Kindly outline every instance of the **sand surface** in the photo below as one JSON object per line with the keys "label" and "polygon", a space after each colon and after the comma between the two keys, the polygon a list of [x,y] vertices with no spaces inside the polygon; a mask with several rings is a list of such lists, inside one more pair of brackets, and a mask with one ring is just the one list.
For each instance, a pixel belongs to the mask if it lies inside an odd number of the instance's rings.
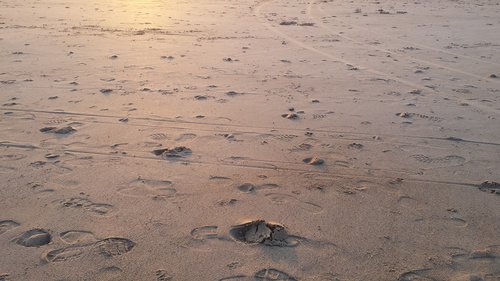
{"label": "sand surface", "polygon": [[1,0],[0,13],[0,280],[297,280],[500,281],[500,75],[500,6],[497,0],[347,1],[255,0],[111,0],[107,1],[85,0]]}

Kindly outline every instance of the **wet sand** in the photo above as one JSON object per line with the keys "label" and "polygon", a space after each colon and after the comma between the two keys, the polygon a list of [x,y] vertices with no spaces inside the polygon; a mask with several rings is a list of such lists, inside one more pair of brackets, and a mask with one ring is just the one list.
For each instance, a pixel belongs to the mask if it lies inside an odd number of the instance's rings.
{"label": "wet sand", "polygon": [[500,50],[500,5],[495,1],[294,1],[235,1],[117,0],[107,1],[46,0],[40,1],[0,1],[0,280],[399,280],[500,281]]}

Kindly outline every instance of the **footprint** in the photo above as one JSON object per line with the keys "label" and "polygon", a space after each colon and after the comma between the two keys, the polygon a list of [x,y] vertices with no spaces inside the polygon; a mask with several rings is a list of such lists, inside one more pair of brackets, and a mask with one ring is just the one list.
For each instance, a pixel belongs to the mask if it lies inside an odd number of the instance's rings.
{"label": "footprint", "polygon": [[177,193],[176,189],[171,187],[172,183],[171,181],[165,180],[145,179],[139,178],[132,181],[125,185],[118,188],[118,192],[126,195],[139,197],[152,196],[171,197]]}
{"label": "footprint", "polygon": [[275,269],[271,268],[266,268],[268,269],[263,269],[255,273],[254,277],[258,280],[276,280],[293,281],[297,281],[297,279],[291,276],[285,272]]}
{"label": "footprint", "polygon": [[458,217],[450,216],[447,220],[453,224],[453,225],[461,227],[466,227],[468,225],[467,221]]}
{"label": "footprint", "polygon": [[492,181],[486,181],[478,185],[479,190],[484,192],[500,195],[500,183],[499,183]]}
{"label": "footprint", "polygon": [[382,185],[378,183],[366,180],[359,180],[355,182],[353,186],[357,191],[364,191],[372,189],[376,189],[380,190],[387,191],[387,188],[386,188]]}
{"label": "footprint", "polygon": [[294,147],[291,149],[289,150],[293,152],[296,151],[308,151],[312,149],[313,147],[313,145],[305,143],[303,143],[299,145]]}
{"label": "footprint", "polygon": [[395,115],[402,118],[415,118],[426,119],[431,121],[438,122],[442,120],[441,118],[434,116],[430,116],[422,114],[416,113],[404,112],[400,112],[402,113],[396,113]]}
{"label": "footprint", "polygon": [[220,181],[227,180],[231,180],[231,178],[222,176],[210,176],[209,179],[212,180],[222,180]]}
{"label": "footprint", "polygon": [[296,204],[301,208],[305,210],[314,214],[317,214],[323,211],[322,207],[316,204],[302,201],[291,195],[284,194],[278,193],[270,193],[265,195],[268,199],[272,201],[273,203],[281,205],[282,204],[286,204],[291,202]]}
{"label": "footprint", "polygon": [[192,133],[185,133],[187,134],[182,134],[175,139],[175,141],[184,141],[193,139],[197,137],[197,135]]}
{"label": "footprint", "polygon": [[279,185],[278,184],[270,183],[266,183],[268,184],[264,184],[257,186],[257,190],[266,189],[272,189],[279,188]]}
{"label": "footprint", "polygon": [[349,162],[340,160],[336,160],[333,164],[333,165],[346,168],[351,168],[352,165]]}
{"label": "footprint", "polygon": [[243,184],[238,186],[238,190],[245,193],[252,193],[256,191],[256,186],[250,183],[245,183]]}
{"label": "footprint", "polygon": [[23,159],[27,157],[26,155],[20,154],[6,154],[4,155],[0,155],[0,160],[5,161],[14,161]]}
{"label": "footprint", "polygon": [[499,273],[500,245],[493,245],[485,248],[468,252],[462,249],[457,253],[456,251],[450,255],[450,263],[443,263],[435,264],[434,267],[409,271],[404,273],[399,276],[398,281],[429,281],[444,280],[442,276],[446,276],[445,280],[479,280],[498,280]]}
{"label": "footprint", "polygon": [[45,133],[52,133],[62,135],[68,135],[75,132],[77,130],[70,126],[65,126],[67,127],[56,128],[58,127],[45,127],[40,129],[39,131]]}
{"label": "footprint", "polygon": [[217,233],[218,227],[216,226],[202,226],[204,227],[199,227],[192,230],[191,232],[191,236],[195,239],[201,240],[206,239],[210,239],[217,238]]}
{"label": "footprint", "polygon": [[112,205],[103,203],[93,203],[86,207],[85,206],[85,210],[89,211],[97,215],[105,215],[111,211],[112,207]]}
{"label": "footprint", "polygon": [[155,272],[156,280],[157,281],[169,281],[173,280],[173,277],[170,275],[169,275],[167,271],[160,269]]}
{"label": "footprint", "polygon": [[161,156],[163,159],[182,158],[186,157],[192,154],[192,150],[189,148],[182,146],[178,146],[180,147],[169,148],[165,148],[157,149],[153,150],[153,154],[157,156]]}
{"label": "footprint", "polygon": [[397,281],[436,281],[436,279],[430,278],[423,276],[428,270],[429,269],[423,269],[421,270],[416,270],[407,272],[400,275]]}
{"label": "footprint", "polygon": [[238,203],[238,200],[233,198],[234,199],[224,199],[217,201],[216,205],[222,207],[229,206],[233,206]]}
{"label": "footprint", "polygon": [[134,241],[124,238],[106,238],[93,243],[84,244],[78,245],[74,245],[50,251],[45,255],[45,259],[49,262],[60,262],[74,260],[83,257],[84,255],[88,255],[95,254],[110,258],[117,256],[122,255],[132,250],[135,245]]}
{"label": "footprint", "polygon": [[94,242],[97,240],[95,236],[92,232],[88,231],[69,230],[71,231],[66,231],[61,233],[60,236],[61,240],[68,244],[74,244],[89,243]]}
{"label": "footprint", "polygon": [[111,266],[103,268],[100,269],[98,274],[99,274],[98,280],[114,280],[119,279],[119,278],[123,271],[121,268],[114,266]]}
{"label": "footprint", "polygon": [[217,281],[221,281],[236,280],[249,280],[251,279],[247,277],[249,276],[243,275],[234,275],[236,276],[231,276],[222,278]]}
{"label": "footprint", "polygon": [[282,225],[274,223],[269,223],[263,220],[255,220],[231,227],[230,234],[235,240],[249,244],[263,244],[269,246],[292,247],[296,246],[299,244],[297,237],[289,236],[285,227]]}
{"label": "footprint", "polygon": [[69,198],[71,199],[67,199],[60,201],[59,200],[59,204],[67,208],[72,208],[83,209],[96,215],[105,215],[112,211],[113,206],[109,204],[101,203],[95,203],[88,199],[84,198]]}
{"label": "footprint", "polygon": [[43,123],[43,124],[48,125],[57,125],[62,124],[67,122],[67,120],[61,119],[53,119],[49,120]]}
{"label": "footprint", "polygon": [[128,239],[122,238],[106,238],[95,243],[94,246],[98,254],[108,257],[118,256],[126,253],[130,251],[135,245],[135,243]]}
{"label": "footprint", "polygon": [[91,245],[83,245],[85,246],[77,245],[73,245],[75,246],[71,246],[54,250],[50,251],[45,255],[45,259],[49,262],[58,262],[69,261],[77,259],[81,257],[85,254],[86,254],[88,249]]}
{"label": "footprint", "polygon": [[34,229],[27,231],[22,234],[16,238],[11,241],[14,242],[19,245],[21,245],[27,247],[39,247],[47,244],[51,242],[51,238],[52,238],[50,234],[47,230],[41,229]]}
{"label": "footprint", "polygon": [[418,207],[419,203],[417,200],[409,196],[403,195],[398,198],[398,203],[402,206],[410,208],[414,208]]}
{"label": "footprint", "polygon": [[0,221],[0,234],[2,234],[10,230],[19,226],[20,226],[20,224],[12,220],[2,220],[4,221]]}
{"label": "footprint", "polygon": [[253,193],[259,190],[266,189],[272,189],[279,188],[279,185],[277,184],[271,183],[259,185],[257,186],[253,184],[249,183],[245,183],[241,185],[240,185],[237,187],[239,191],[246,193]]}
{"label": "footprint", "polygon": [[420,162],[428,164],[460,164],[465,163],[466,159],[460,156],[453,155],[449,155],[444,157],[440,157],[432,158],[422,154],[418,154],[416,155],[411,155],[410,157]]}
{"label": "footprint", "polygon": [[130,182],[129,185],[134,186],[141,186],[162,187],[168,186],[172,184],[172,181],[166,180],[148,179],[144,179],[140,177]]}
{"label": "footprint", "polygon": [[166,134],[162,133],[155,133],[148,136],[153,140],[164,140],[168,138]]}

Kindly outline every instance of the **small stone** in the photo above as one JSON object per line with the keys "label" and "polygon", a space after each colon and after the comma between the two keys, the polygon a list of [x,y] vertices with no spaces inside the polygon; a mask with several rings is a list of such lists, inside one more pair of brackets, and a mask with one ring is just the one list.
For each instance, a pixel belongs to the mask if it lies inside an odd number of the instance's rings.
{"label": "small stone", "polygon": [[51,131],[56,134],[68,134],[72,133],[76,131],[76,129],[74,129],[74,128],[70,126],[67,126],[65,127]]}
{"label": "small stone", "polygon": [[284,114],[280,115],[284,118],[289,119],[297,119],[300,117],[296,114],[294,113],[290,113],[288,114]]}
{"label": "small stone", "polygon": [[297,25],[297,22],[295,21],[283,21],[279,24],[282,25],[288,26],[291,25]]}
{"label": "small stone", "polygon": [[315,166],[324,164],[324,160],[317,157],[310,157],[312,158],[307,158],[303,159],[303,162],[310,165],[315,165]]}
{"label": "small stone", "polygon": [[103,94],[108,94],[112,92],[114,90],[110,89],[102,89],[99,91]]}
{"label": "small stone", "polygon": [[156,156],[161,156],[164,158],[182,158],[191,155],[192,153],[191,149],[188,148],[183,146],[178,147],[170,148],[165,148],[153,150],[153,154],[158,155]]}
{"label": "small stone", "polygon": [[50,159],[54,159],[59,157],[59,155],[55,154],[54,154],[48,153],[50,154],[46,154],[45,157],[45,158]]}

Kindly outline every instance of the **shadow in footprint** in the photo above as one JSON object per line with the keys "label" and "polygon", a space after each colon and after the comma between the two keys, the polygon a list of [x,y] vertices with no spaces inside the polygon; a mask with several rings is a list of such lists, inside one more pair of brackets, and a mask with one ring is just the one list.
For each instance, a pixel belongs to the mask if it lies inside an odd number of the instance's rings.
{"label": "shadow in footprint", "polygon": [[12,241],[19,245],[21,245],[27,247],[39,247],[50,243],[52,239],[51,235],[50,234],[47,230],[41,229],[32,229],[21,234],[21,235],[14,239]]}
{"label": "shadow in footprint", "polygon": [[230,230],[230,234],[235,240],[249,244],[262,244],[267,246],[290,247],[296,247],[299,243],[299,237],[289,235],[285,227],[279,224],[267,222],[263,220],[256,220],[233,226]]}
{"label": "shadow in footprint", "polygon": [[485,181],[477,186],[479,189],[481,191],[493,194],[500,195],[500,183],[499,183],[492,181]]}

